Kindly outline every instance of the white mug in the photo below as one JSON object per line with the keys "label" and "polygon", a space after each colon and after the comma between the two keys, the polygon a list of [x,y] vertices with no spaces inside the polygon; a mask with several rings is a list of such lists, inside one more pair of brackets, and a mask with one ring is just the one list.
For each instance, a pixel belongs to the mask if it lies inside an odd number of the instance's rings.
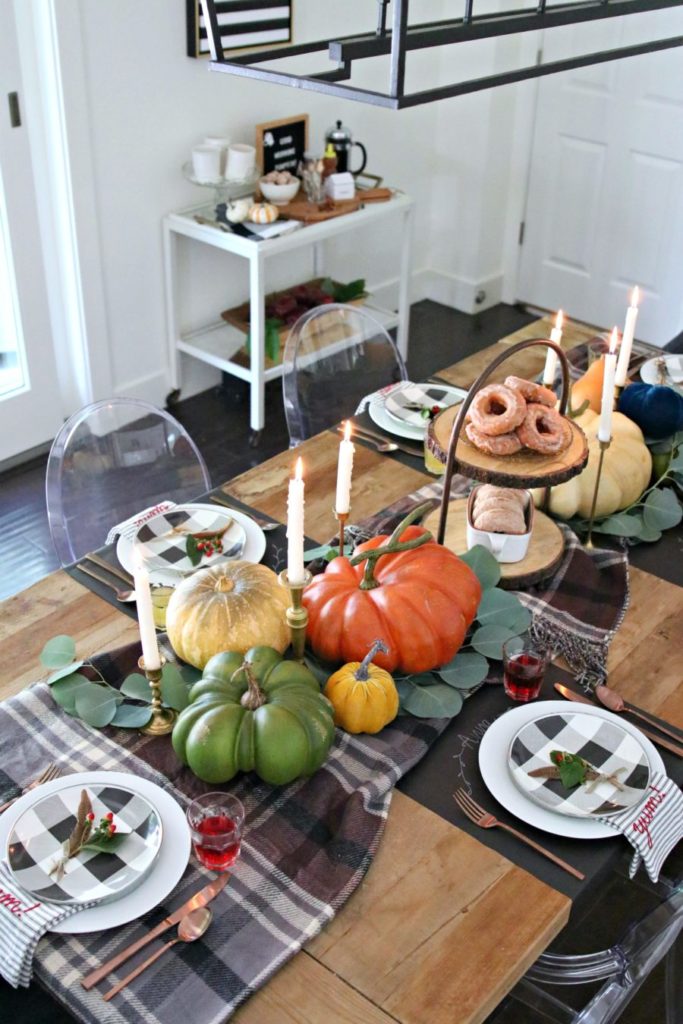
{"label": "white mug", "polygon": [[227,151],[231,141],[228,137],[213,135],[207,135],[203,141],[203,145],[215,148],[219,150],[221,155],[220,161],[220,173],[223,177],[226,171]]}
{"label": "white mug", "polygon": [[221,179],[221,151],[217,147],[206,145],[201,145],[193,148],[192,153],[192,161],[194,177],[199,182],[213,182]]}
{"label": "white mug", "polygon": [[255,171],[255,159],[256,151],[252,145],[236,143],[228,146],[227,160],[225,176],[229,179],[243,179],[248,177]]}

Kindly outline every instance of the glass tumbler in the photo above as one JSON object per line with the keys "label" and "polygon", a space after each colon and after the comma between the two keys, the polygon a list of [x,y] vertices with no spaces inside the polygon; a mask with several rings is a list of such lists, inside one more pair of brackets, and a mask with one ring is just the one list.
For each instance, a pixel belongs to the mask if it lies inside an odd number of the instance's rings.
{"label": "glass tumbler", "polygon": [[543,650],[539,644],[527,635],[511,638],[503,646],[504,689],[509,698],[518,702],[528,702],[537,698],[540,692],[548,659],[547,651]]}
{"label": "glass tumbler", "polygon": [[222,872],[229,870],[238,858],[240,850],[245,814],[243,805],[236,797],[220,792],[211,792],[192,801],[187,810],[187,818],[191,833],[192,842],[195,855],[202,865],[213,871]]}

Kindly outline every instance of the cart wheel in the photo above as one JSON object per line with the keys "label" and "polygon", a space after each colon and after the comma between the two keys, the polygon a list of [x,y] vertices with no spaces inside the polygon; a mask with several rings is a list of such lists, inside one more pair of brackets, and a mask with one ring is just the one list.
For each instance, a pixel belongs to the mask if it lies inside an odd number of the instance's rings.
{"label": "cart wheel", "polygon": [[264,430],[255,430],[251,429],[249,436],[249,446],[253,448],[257,447],[259,445],[263,431]]}

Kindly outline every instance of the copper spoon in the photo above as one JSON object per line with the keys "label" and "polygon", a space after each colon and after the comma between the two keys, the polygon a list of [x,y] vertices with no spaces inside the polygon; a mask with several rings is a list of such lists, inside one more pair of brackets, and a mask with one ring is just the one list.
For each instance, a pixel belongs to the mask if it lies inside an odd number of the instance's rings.
{"label": "copper spoon", "polygon": [[166,943],[159,949],[103,995],[103,1000],[108,1001],[172,947],[179,942],[192,942],[202,937],[210,925],[212,918],[212,910],[208,907],[202,907],[191,912],[181,919],[178,926],[178,936]]}

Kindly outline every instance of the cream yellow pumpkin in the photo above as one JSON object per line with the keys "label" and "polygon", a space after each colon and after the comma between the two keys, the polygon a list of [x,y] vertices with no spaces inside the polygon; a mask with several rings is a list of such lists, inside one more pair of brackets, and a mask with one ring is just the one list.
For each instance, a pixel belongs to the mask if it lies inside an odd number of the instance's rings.
{"label": "cream yellow pumpkin", "polygon": [[[652,458],[639,427],[624,415],[614,412],[612,428],[613,432],[611,445],[605,453],[595,513],[598,518],[610,515],[629,506],[638,499],[649,483],[652,469]],[[587,465],[581,474],[551,489],[550,512],[558,518],[567,519],[576,516],[587,519],[590,515],[600,452],[597,436],[600,416],[589,408],[574,420],[583,429],[588,441],[589,456]],[[533,491],[535,505],[540,506],[545,492],[542,488]]]}
{"label": "cream yellow pumpkin", "polygon": [[249,211],[249,219],[253,222],[259,224],[268,224],[273,222],[279,218],[279,212],[277,207],[269,203],[257,203],[252,205]]}
{"label": "cream yellow pumpkin", "polygon": [[289,603],[288,591],[280,585],[276,574],[266,566],[237,560],[200,570],[180,583],[170,598],[166,615],[166,626],[169,640],[176,654],[185,661],[202,670],[210,658],[219,653],[232,652],[243,654],[253,647],[268,646],[283,654],[291,640],[285,613]]}

